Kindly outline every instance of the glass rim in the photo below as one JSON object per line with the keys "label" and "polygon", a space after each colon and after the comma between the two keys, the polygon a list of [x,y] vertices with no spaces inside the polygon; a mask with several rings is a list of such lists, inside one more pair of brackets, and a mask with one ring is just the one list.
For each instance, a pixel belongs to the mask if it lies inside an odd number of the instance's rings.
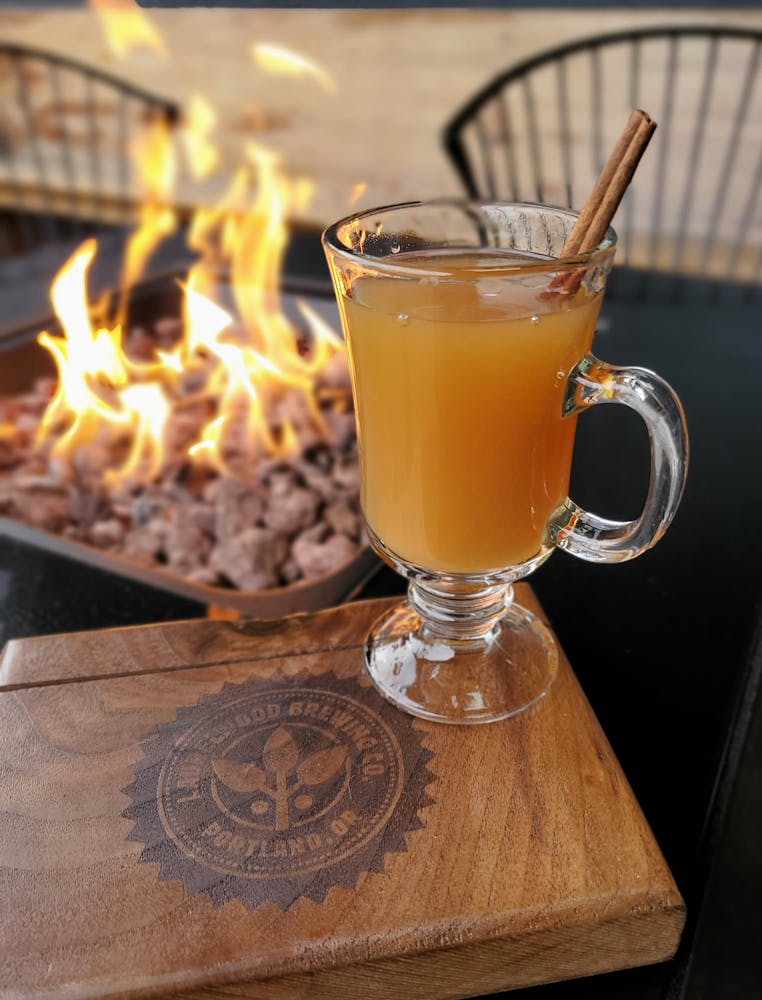
{"label": "glass rim", "polygon": [[[326,228],[321,235],[321,243],[332,252],[348,261],[365,262],[372,265],[376,270],[414,277],[436,274],[440,276],[458,278],[458,269],[449,270],[444,266],[435,272],[430,269],[423,271],[395,256],[378,256],[345,245],[338,237],[340,228],[383,213],[387,214],[402,209],[437,207],[450,207],[464,209],[479,210],[485,207],[543,209],[577,220],[579,213],[570,209],[543,203],[512,201],[445,198],[438,198],[390,204],[367,209],[345,216]],[[482,272],[486,275],[498,272],[513,275],[563,271],[589,265],[592,261],[613,253],[617,244],[617,236],[612,226],[609,226],[603,240],[592,250],[566,257],[546,258],[518,263],[502,262],[498,265],[469,268],[470,274]]]}

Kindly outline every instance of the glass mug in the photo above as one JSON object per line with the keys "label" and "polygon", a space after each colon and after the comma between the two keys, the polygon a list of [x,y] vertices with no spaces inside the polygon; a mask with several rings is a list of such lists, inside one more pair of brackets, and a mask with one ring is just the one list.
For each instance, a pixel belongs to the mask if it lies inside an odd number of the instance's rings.
{"label": "glass mug", "polygon": [[[418,717],[450,723],[479,723],[500,720],[528,708],[546,693],[557,671],[558,655],[552,635],[540,619],[513,601],[512,583],[534,571],[557,547],[596,563],[633,559],[658,541],[675,515],[687,471],[687,437],[682,407],[672,388],[646,369],[611,367],[589,353],[617,239],[612,229],[594,251],[566,259],[559,258],[576,213],[538,205],[435,201],[392,206],[354,215],[326,229],[323,239],[348,347],[358,429],[364,515],[374,549],[409,581],[408,599],[376,621],[365,646],[366,667],[375,686],[393,703]],[[646,422],[651,444],[651,481],[644,509],[636,521],[612,521],[584,511],[567,497],[577,415],[589,406],[613,401],[634,408]]]}

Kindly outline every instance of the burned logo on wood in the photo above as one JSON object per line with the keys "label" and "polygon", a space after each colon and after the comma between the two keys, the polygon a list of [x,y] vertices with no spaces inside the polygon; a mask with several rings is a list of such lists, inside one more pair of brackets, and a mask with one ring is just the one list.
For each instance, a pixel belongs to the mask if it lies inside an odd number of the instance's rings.
{"label": "burned logo on wood", "polygon": [[237,899],[253,910],[269,899],[285,909],[302,896],[321,902],[332,886],[354,887],[362,872],[383,871],[387,853],[407,850],[407,834],[423,825],[419,810],[433,801],[426,789],[435,777],[427,766],[434,754],[425,747],[412,719],[387,704],[373,689],[329,675],[281,680],[251,679],[241,684],[227,684],[219,693],[202,698],[196,706],[179,708],[176,720],[158,727],[157,735],[143,743],[144,759],[137,765],[135,781],[125,790],[134,801],[123,815],[135,822],[130,838],[144,843],[140,861],[158,863],[162,879],[182,879],[187,893],[205,892],[217,905]]}

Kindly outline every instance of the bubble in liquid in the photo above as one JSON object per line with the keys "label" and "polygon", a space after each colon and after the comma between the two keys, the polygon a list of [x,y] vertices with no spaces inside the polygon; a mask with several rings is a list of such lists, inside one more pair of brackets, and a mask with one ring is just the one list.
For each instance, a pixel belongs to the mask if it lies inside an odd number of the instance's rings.
{"label": "bubble in liquid", "polygon": [[392,254],[396,254],[400,253],[402,247],[398,244],[394,244],[390,249]]}
{"label": "bubble in liquid", "polygon": [[403,326],[408,325],[409,321],[409,314],[400,313],[397,318],[399,323]]}
{"label": "bubble in liquid", "polygon": [[533,315],[531,318],[531,323],[534,325],[539,325],[541,321],[540,317],[537,315]]}

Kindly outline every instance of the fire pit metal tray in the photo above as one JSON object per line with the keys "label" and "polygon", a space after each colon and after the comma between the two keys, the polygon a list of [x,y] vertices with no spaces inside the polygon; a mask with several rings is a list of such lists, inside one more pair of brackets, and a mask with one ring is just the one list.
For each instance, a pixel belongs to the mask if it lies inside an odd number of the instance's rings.
{"label": "fire pit metal tray", "polygon": [[[380,562],[368,545],[351,560],[331,573],[269,590],[248,591],[191,582],[169,568],[144,566],[125,557],[4,517],[0,517],[0,533],[58,554],[196,601],[205,605],[232,609],[244,615],[256,617],[276,617],[297,612],[314,611],[346,601],[359,592],[380,567]],[[56,330],[57,322],[53,316],[44,323],[20,324],[16,331],[6,331],[0,339],[0,393],[4,396],[28,390],[36,378],[54,371],[50,357],[36,342],[36,333],[41,329]],[[179,309],[179,291],[176,272],[155,276],[133,289],[131,319],[139,323],[145,314],[166,315],[166,310]],[[338,313],[332,298],[327,295],[316,295],[314,287],[305,292],[294,281],[284,281],[284,301],[287,312],[297,297],[304,299],[339,330]]]}

